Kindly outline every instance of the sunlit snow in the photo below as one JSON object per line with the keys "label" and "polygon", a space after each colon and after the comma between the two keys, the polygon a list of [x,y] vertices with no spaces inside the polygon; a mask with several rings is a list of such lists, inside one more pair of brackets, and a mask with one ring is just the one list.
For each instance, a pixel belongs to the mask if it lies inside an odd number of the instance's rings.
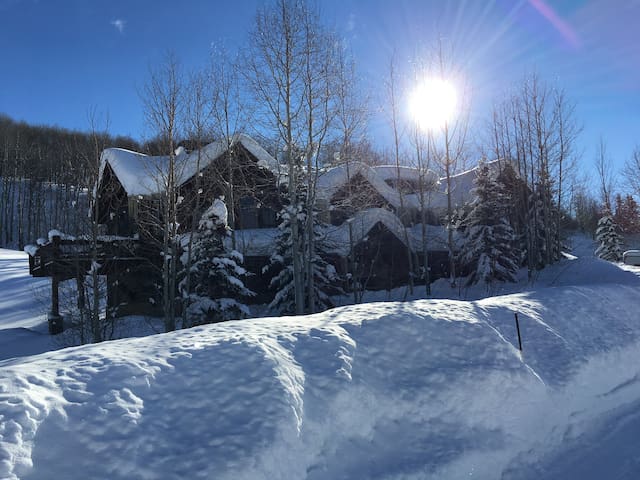
{"label": "sunlit snow", "polygon": [[[256,319],[205,326],[177,332],[46,352],[56,347],[42,330],[45,321],[31,292],[47,287],[47,282],[29,278],[25,254],[0,249],[0,346],[12,348],[0,365],[0,478],[15,479],[154,479],[214,478],[219,479],[497,479],[637,478],[640,473],[640,287],[640,268],[619,266],[593,258],[585,244],[573,256],[542,272],[534,283],[515,285],[521,293],[483,298],[481,290],[465,292],[473,301],[441,299],[373,303],[342,307],[311,316]],[[18,356],[37,337],[41,354],[29,357]],[[519,352],[513,315],[519,313],[524,352]],[[434,291],[444,296],[445,290],[434,284]]]}

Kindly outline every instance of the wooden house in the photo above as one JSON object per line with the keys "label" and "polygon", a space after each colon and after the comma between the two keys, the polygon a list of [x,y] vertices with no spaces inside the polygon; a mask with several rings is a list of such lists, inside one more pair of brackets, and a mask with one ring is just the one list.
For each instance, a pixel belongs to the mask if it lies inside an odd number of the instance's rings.
{"label": "wooden house", "polygon": [[[230,227],[234,229],[253,228],[268,228],[276,226],[276,213],[281,207],[278,194],[280,165],[248,135],[237,135],[228,140],[215,142],[189,154],[179,149],[174,159],[175,182],[178,190],[178,204],[177,219],[181,231],[190,231],[193,224],[193,218],[197,220],[214,199],[223,196],[230,210]],[[97,190],[99,222],[105,225],[105,233],[112,235],[146,235],[145,225],[157,222],[157,217],[161,215],[161,196],[167,189],[169,157],[163,156],[151,156],[116,148],[103,151]]]}
{"label": "wooden house", "polygon": [[[152,156],[117,148],[106,149],[102,154],[97,187],[97,211],[102,230],[101,242],[122,241],[116,246],[104,246],[105,252],[117,250],[117,257],[105,263],[104,273],[111,276],[110,305],[120,305],[120,313],[154,313],[149,301],[161,263],[158,225],[162,224],[163,196],[167,190],[169,162],[174,161],[178,204],[176,216],[179,233],[187,234],[195,229],[202,213],[217,198],[223,196],[229,212],[229,225],[233,231],[230,245],[244,255],[245,267],[252,273],[247,282],[249,287],[258,293],[255,302],[269,301],[268,279],[263,277],[261,268],[269,262],[277,235],[277,214],[282,207],[286,169],[251,137],[239,134],[189,153],[180,148],[172,160],[165,156]],[[318,171],[316,194],[317,206],[325,223],[329,259],[348,282],[344,285],[349,289],[356,281],[362,289],[390,289],[407,283],[410,275],[419,281],[426,252],[432,279],[447,274],[448,249],[442,220],[446,211],[446,197],[442,183],[434,172],[395,166],[370,166],[361,162],[353,162]],[[467,202],[476,171],[470,170],[453,178],[456,205]],[[51,242],[36,249],[32,255],[34,266],[52,252],[58,255],[60,248]],[[37,269],[39,275],[48,275],[47,269]],[[132,248],[128,256],[124,248]]]}

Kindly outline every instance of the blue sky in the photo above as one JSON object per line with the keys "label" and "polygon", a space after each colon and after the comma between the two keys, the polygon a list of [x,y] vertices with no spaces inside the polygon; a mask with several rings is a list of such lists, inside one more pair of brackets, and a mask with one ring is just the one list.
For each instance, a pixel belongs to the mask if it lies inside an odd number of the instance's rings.
{"label": "blue sky", "polygon": [[[489,116],[491,103],[521,79],[525,72],[537,71],[544,80],[560,85],[577,105],[577,115],[584,128],[579,141],[586,162],[592,164],[597,141],[602,134],[613,159],[620,165],[640,141],[640,0],[525,1],[497,0],[438,1],[422,0],[325,0],[319,2],[324,19],[338,30],[353,50],[364,84],[374,92],[382,89],[390,57],[394,52],[400,73],[410,77],[411,63],[417,53],[432,45],[441,37],[454,47],[457,61],[472,92],[472,118],[479,124]],[[212,45],[223,42],[231,50],[244,45],[257,7],[265,2],[253,0],[218,1],[196,0],[173,1],[161,0],[0,0],[0,110],[17,120],[83,130],[87,128],[87,110],[92,107],[109,114],[112,134],[125,134],[140,139],[146,135],[138,92],[147,79],[149,65],[157,63],[166,50],[174,50],[187,69],[205,65]],[[386,138],[380,121],[373,121],[372,134],[379,138]]]}

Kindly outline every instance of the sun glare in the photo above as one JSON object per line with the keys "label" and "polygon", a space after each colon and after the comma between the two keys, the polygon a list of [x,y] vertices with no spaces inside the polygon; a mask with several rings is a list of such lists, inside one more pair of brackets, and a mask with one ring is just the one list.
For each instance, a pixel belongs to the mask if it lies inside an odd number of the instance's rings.
{"label": "sun glare", "polygon": [[432,78],[425,80],[415,88],[410,98],[410,107],[411,113],[420,128],[426,130],[433,130],[443,127],[453,116],[457,103],[457,97],[455,87],[449,82],[439,78]]}

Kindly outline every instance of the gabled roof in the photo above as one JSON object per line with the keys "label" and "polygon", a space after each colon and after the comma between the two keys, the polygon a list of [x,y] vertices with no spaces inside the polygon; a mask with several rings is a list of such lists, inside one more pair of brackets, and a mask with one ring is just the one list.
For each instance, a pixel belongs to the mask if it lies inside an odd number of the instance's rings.
{"label": "gabled roof", "polygon": [[[167,176],[169,161],[169,156],[151,156],[119,148],[109,148],[102,151],[99,175],[100,182],[106,165],[110,166],[128,195],[148,195],[161,192]],[[200,169],[204,168],[227,151],[229,146],[241,145],[257,159],[258,166],[272,171],[275,175],[279,175],[280,166],[276,160],[254,140],[246,134],[235,134],[228,143],[225,139],[207,145],[200,150],[189,153],[179,152],[176,156],[176,180],[179,185],[191,178],[198,172],[198,158],[200,161]]]}
{"label": "gabled roof", "polygon": [[104,150],[101,155],[101,160],[98,181],[102,180],[105,168],[108,165],[121,183],[126,192],[130,195],[150,194],[159,191],[159,187],[156,176],[158,170],[166,169],[167,157],[153,157],[143,154],[119,148],[110,148]]}
{"label": "gabled roof", "polygon": [[[350,162],[349,164],[345,164],[328,169],[319,176],[317,186],[317,197],[329,201],[349,180],[359,175],[366,179],[381,196],[393,207],[399,208],[401,204],[417,208],[420,204],[418,194],[404,194],[401,202],[399,191],[387,184],[387,180],[394,180],[398,178],[398,170],[396,166],[383,166],[373,167],[361,162]],[[399,168],[401,180],[420,181],[421,173],[419,169],[403,166]],[[424,181],[427,186],[437,184],[437,175],[430,170],[422,175]]]}
{"label": "gabled roof", "polygon": [[344,257],[350,254],[351,248],[365,239],[373,227],[379,223],[383,225],[403,243],[407,246],[407,240],[411,249],[415,249],[400,219],[393,213],[385,209],[379,208],[375,208],[357,212],[348,220],[341,225],[328,227],[327,232],[328,242],[332,247],[332,252]]}
{"label": "gabled roof", "polygon": [[[475,187],[475,180],[477,176],[478,166],[451,176],[451,191],[452,203],[454,207],[463,205],[471,201],[474,196],[473,191]],[[447,209],[447,186],[446,177],[440,178],[440,188],[432,193],[429,204],[432,209]],[[497,174],[507,161],[498,159],[486,162],[485,163],[489,168],[490,172]]]}

